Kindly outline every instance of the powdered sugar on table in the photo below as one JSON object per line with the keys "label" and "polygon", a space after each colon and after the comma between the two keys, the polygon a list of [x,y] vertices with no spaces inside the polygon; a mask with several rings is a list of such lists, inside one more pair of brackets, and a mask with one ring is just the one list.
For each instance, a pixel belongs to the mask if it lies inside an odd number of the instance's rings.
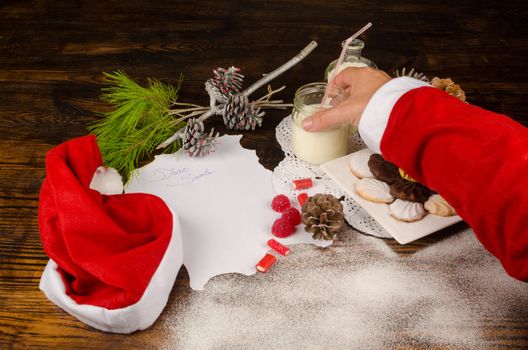
{"label": "powdered sugar on table", "polygon": [[505,273],[497,260],[484,250],[469,228],[426,247],[411,255],[395,253],[388,241],[362,235],[351,229],[345,233],[329,248],[319,248],[307,245],[294,246],[289,256],[279,260],[269,273],[248,277],[234,274],[218,276],[210,281],[206,290],[201,292],[189,291],[177,300],[172,300],[160,324],[171,336],[166,339],[165,349],[259,349],[264,348],[297,349],[386,349],[398,347],[476,349],[488,348],[501,344],[490,320],[500,319],[505,323],[528,319],[528,288],[525,283],[512,279]]}

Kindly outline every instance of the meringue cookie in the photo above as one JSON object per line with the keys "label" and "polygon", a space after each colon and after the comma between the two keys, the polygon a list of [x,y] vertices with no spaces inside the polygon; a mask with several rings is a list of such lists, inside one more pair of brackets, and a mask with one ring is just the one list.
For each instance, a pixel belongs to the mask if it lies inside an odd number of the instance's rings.
{"label": "meringue cookie", "polygon": [[395,198],[390,194],[390,190],[389,185],[384,182],[371,178],[364,178],[356,182],[355,187],[356,191],[358,195],[367,200],[378,203],[391,203]]}
{"label": "meringue cookie", "polygon": [[368,163],[370,156],[374,153],[370,149],[366,148],[354,153],[350,157],[349,163],[349,167],[352,173],[357,177],[361,179],[364,178],[373,178],[374,176],[370,170]]}
{"label": "meringue cookie", "polygon": [[442,216],[451,216],[456,215],[454,208],[442,197],[438,194],[433,194],[435,195],[431,195],[424,205],[425,209],[429,211],[432,214]]}
{"label": "meringue cookie", "polygon": [[417,202],[413,202],[396,199],[389,207],[391,216],[398,220],[406,222],[411,222],[419,220],[426,214],[423,204]]}

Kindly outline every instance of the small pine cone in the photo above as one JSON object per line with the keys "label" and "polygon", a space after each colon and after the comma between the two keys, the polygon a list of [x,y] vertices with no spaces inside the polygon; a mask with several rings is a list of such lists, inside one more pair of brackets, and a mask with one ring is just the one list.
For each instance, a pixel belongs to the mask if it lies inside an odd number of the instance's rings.
{"label": "small pine cone", "polygon": [[465,92],[461,89],[460,85],[454,83],[452,79],[448,78],[442,79],[435,76],[431,81],[431,85],[434,87],[444,91],[460,100],[464,102],[466,101],[466,97]]}
{"label": "small pine cone", "polygon": [[228,129],[233,130],[255,130],[256,126],[261,126],[264,112],[260,113],[260,108],[256,106],[254,102],[249,103],[248,97],[242,94],[238,94],[229,97],[223,108],[222,113],[224,122]]}
{"label": "small pine cone", "polygon": [[214,97],[217,102],[222,103],[226,103],[227,99],[231,96],[239,93],[242,86],[244,76],[239,73],[240,69],[233,66],[227,69],[221,68],[213,69],[214,77],[207,80],[205,84],[206,91],[212,96]]}
{"label": "small pine cone", "polygon": [[405,67],[404,67],[400,70],[396,70],[393,75],[396,77],[403,77],[405,76],[414,78],[425,82],[429,82],[429,79],[425,74],[417,72],[413,68],[407,72]]}
{"label": "small pine cone", "polygon": [[204,126],[203,122],[196,119],[190,119],[187,123],[184,132],[182,146],[188,155],[192,157],[203,156],[209,153],[213,152],[217,142],[216,138],[218,134],[214,134],[214,129],[211,129],[210,133],[208,134],[204,132]]}
{"label": "small pine cone", "polygon": [[308,199],[302,208],[302,221],[305,225],[305,231],[312,233],[314,239],[321,240],[332,240],[337,232],[344,224],[344,220],[343,207],[338,198],[328,194],[317,194],[308,198]]}

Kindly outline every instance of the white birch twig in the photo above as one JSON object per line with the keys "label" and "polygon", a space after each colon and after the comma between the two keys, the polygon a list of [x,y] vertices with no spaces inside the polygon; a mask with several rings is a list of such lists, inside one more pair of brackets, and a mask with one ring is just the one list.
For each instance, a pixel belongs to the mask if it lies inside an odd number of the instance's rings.
{"label": "white birch twig", "polygon": [[[262,78],[240,93],[247,97],[252,93],[294,66],[311,53],[317,46],[317,42],[311,41],[301,52],[273,71],[267,74]],[[172,110],[168,114],[181,116],[180,121],[198,115],[203,112],[197,119],[199,121],[204,121],[211,116],[222,113],[222,109],[216,106],[216,100],[210,95],[210,107],[205,107],[193,104],[187,104],[188,108]],[[272,95],[282,90],[286,87],[284,86],[276,90],[269,89],[267,94],[263,96],[255,102],[256,106],[267,108],[275,108],[282,109],[293,106],[291,104],[284,104],[282,100],[272,101],[269,100]],[[157,149],[164,148],[184,136],[184,129],[182,128],[155,148]],[[180,105],[180,103],[174,103],[174,105]]]}
{"label": "white birch twig", "polygon": [[311,41],[301,52],[279,67],[273,71],[267,74],[262,78],[253,84],[242,92],[245,96],[248,96],[258,89],[277,77],[298,63],[302,60],[314,50],[318,45],[316,41]]}

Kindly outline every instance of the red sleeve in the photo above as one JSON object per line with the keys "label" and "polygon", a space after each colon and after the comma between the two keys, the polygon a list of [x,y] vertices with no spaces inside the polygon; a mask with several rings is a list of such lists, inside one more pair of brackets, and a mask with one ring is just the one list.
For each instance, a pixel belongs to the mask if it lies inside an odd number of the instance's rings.
{"label": "red sleeve", "polygon": [[505,269],[511,276],[528,282],[528,129],[503,115],[493,113],[460,101],[439,90],[427,87],[410,90],[400,98],[393,108],[381,141],[381,150],[384,157],[397,165],[414,178],[440,194],[456,209],[458,214],[471,226],[484,247],[500,260]]}

